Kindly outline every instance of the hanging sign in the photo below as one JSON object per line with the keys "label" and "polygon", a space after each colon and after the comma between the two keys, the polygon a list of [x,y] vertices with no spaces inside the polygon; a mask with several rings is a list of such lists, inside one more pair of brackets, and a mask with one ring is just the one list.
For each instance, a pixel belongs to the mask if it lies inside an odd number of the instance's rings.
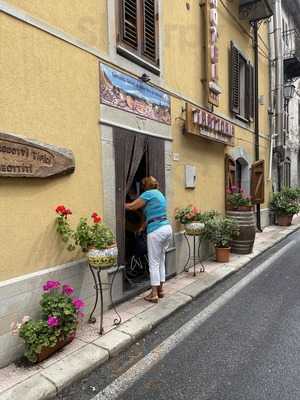
{"label": "hanging sign", "polygon": [[0,132],[0,177],[5,177],[18,178],[22,177],[29,178],[45,178],[57,175],[74,173],[75,165],[73,153],[69,150],[64,148],[60,148],[53,145],[43,143],[33,140],[18,136]]}
{"label": "hanging sign", "polygon": [[233,146],[234,144],[234,125],[222,118],[201,108],[195,107],[187,103],[186,106],[186,124],[185,129],[186,133],[187,133],[202,137],[209,140]]}
{"label": "hanging sign", "polygon": [[170,96],[158,89],[150,85],[145,83],[141,80],[125,74],[106,65],[100,63],[100,72],[101,76],[100,81],[100,89],[101,103],[129,112],[134,113],[139,115],[162,123],[171,124],[171,115]]}
{"label": "hanging sign", "polygon": [[217,45],[218,41],[218,0],[206,0],[206,24],[207,26],[206,39],[207,75],[207,91],[208,103],[213,104],[211,105],[219,106],[219,97],[221,93],[221,89],[218,83],[218,73],[219,53]]}

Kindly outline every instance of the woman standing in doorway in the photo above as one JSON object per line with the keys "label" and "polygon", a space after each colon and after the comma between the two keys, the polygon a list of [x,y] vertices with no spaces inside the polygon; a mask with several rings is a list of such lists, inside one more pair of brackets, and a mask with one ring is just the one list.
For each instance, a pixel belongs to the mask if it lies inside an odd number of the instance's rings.
{"label": "woman standing in doorway", "polygon": [[135,210],[143,208],[146,220],[147,228],[147,240],[150,276],[152,291],[149,295],[145,297],[145,300],[155,303],[157,303],[159,298],[164,297],[163,288],[163,284],[165,281],[165,253],[172,236],[172,228],[167,218],[166,199],[159,189],[159,183],[153,176],[143,178],[142,183],[144,191],[139,198],[132,202],[124,204],[127,210]]}

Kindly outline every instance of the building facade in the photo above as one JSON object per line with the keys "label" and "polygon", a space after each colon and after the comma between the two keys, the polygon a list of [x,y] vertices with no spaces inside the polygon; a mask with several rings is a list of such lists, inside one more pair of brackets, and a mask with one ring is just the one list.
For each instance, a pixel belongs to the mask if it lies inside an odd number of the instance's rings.
{"label": "building facade", "polygon": [[300,11],[300,1],[281,1],[276,0],[274,10],[274,17],[269,23],[271,66],[271,73],[272,89],[271,91],[273,110],[271,106],[273,156],[272,166],[273,174],[273,187],[276,192],[285,187],[295,186],[299,186],[299,99],[300,55],[300,21],[299,17]]}
{"label": "building facade", "polygon": [[[269,225],[268,203],[272,185],[268,172],[270,168],[270,96],[268,24],[263,18],[259,24],[255,57],[255,29],[242,1],[210,0],[205,1],[119,0],[86,0],[83,8],[81,0],[41,2],[37,0],[0,1],[0,83],[1,131],[2,136],[1,159],[1,235],[2,251],[0,275],[0,366],[4,366],[20,354],[23,344],[10,334],[10,324],[25,314],[36,315],[41,285],[47,279],[58,279],[72,284],[90,307],[94,299],[92,280],[82,253],[68,253],[57,234],[54,222],[56,205],[63,204],[71,208],[73,223],[95,211],[103,215],[106,222],[116,233],[120,255],[120,263],[126,264],[130,247],[124,209],[126,197],[139,192],[141,177],[150,174],[157,176],[167,196],[169,215],[174,227],[174,242],[168,251],[167,266],[169,275],[182,271],[187,255],[187,248],[181,227],[174,222],[174,208],[192,204],[206,210],[225,211],[225,194],[231,171],[237,184],[251,193],[251,168],[257,161],[264,165],[265,174],[261,178],[265,198],[259,208],[261,226]],[[71,151],[75,161],[75,171],[65,175],[42,178],[16,164],[16,157],[24,156],[19,148],[21,137]],[[116,297],[120,300],[136,292],[131,279],[126,279],[126,268],[118,275]],[[265,10],[260,17],[266,18],[271,15]],[[11,162],[6,164],[8,149]]]}

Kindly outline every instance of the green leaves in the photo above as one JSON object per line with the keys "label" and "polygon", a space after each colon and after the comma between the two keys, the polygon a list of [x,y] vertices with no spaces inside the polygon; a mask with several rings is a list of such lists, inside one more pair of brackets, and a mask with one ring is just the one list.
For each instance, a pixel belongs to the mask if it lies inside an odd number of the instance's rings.
{"label": "green leaves", "polygon": [[274,193],[272,200],[270,204],[272,210],[276,212],[277,215],[292,215],[296,214],[300,212],[300,188],[285,188],[280,192]]}
{"label": "green leaves", "polygon": [[111,230],[102,222],[94,223],[90,225],[87,220],[87,218],[81,218],[76,228],[77,229],[72,229],[67,219],[64,216],[60,215],[56,217],[57,231],[61,236],[64,243],[68,243],[67,249],[71,251],[75,250],[76,246],[80,246],[83,252],[87,252],[89,248],[93,247],[99,249],[104,249],[114,244],[115,240],[114,236]]}
{"label": "green leaves", "polygon": [[[53,347],[57,344],[59,340],[69,337],[76,330],[77,322],[77,311],[72,302],[72,298],[64,293],[61,289],[54,289],[43,294],[40,303],[42,310],[42,319],[36,321],[30,320],[22,325],[19,332],[19,336],[25,341],[25,351],[24,355],[32,362],[36,362],[38,354],[42,351],[44,347]],[[58,325],[50,326],[49,317],[58,319]]]}
{"label": "green leaves", "polygon": [[203,233],[203,237],[210,241],[217,247],[228,247],[231,240],[239,236],[239,228],[238,224],[235,220],[226,217],[216,216],[208,221],[205,225],[204,231]]}

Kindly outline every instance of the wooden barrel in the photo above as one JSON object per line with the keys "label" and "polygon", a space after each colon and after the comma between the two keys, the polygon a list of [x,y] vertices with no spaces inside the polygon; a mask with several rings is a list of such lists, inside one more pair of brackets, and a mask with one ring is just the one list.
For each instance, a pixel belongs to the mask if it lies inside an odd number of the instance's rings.
{"label": "wooden barrel", "polygon": [[254,213],[253,211],[226,211],[227,216],[237,221],[240,230],[240,234],[238,238],[230,243],[232,252],[238,254],[248,254],[252,252],[255,239],[256,231],[256,223]]}

